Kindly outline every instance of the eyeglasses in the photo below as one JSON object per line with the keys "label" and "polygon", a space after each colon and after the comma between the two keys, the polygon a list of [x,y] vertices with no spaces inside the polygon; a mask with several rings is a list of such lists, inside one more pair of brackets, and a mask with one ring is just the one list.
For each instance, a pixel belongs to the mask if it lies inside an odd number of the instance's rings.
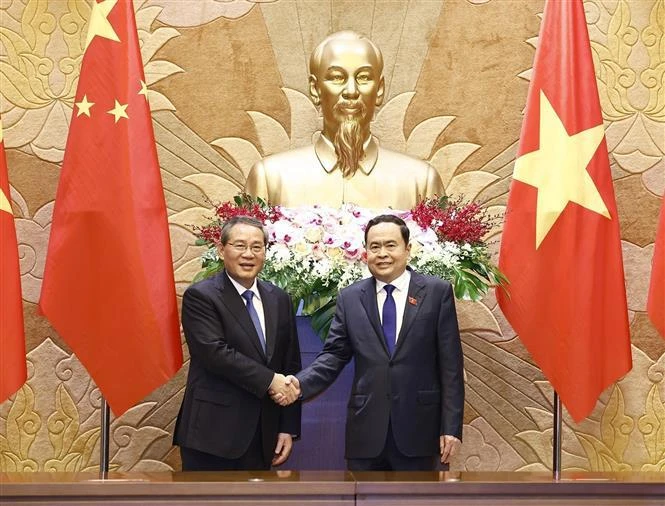
{"label": "eyeglasses", "polygon": [[227,244],[235,251],[239,253],[243,253],[249,249],[253,254],[257,255],[265,252],[265,246],[262,244],[256,243],[249,245],[243,242],[237,242]]}

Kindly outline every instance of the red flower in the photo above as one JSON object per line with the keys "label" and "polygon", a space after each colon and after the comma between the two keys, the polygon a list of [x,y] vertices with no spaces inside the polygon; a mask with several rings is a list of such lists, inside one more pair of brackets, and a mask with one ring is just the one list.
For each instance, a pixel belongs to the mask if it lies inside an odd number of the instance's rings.
{"label": "red flower", "polygon": [[193,230],[200,240],[210,245],[216,245],[220,244],[221,236],[221,228],[226,221],[237,216],[246,216],[254,218],[264,223],[277,221],[283,216],[279,207],[271,205],[259,199],[255,199],[247,194],[242,193],[233,199],[235,200],[213,205],[216,219],[209,224],[203,227],[193,226]]}
{"label": "red flower", "polygon": [[480,205],[474,202],[463,204],[461,198],[451,201],[447,198],[438,198],[434,197],[421,202],[413,208],[411,212],[413,220],[422,228],[433,228],[441,241],[448,241],[459,243],[479,244],[492,227],[492,219]]}

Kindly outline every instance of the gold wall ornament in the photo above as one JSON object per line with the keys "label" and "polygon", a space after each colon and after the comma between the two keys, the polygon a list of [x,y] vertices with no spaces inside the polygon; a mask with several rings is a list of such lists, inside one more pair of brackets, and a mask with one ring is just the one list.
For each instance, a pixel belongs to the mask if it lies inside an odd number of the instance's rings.
{"label": "gold wall ornament", "polygon": [[[25,5],[19,0],[10,0],[3,13],[0,29],[0,54],[5,54],[0,63],[0,110],[2,114],[6,148],[19,148],[44,160],[57,163],[62,162],[86,39],[87,26],[91,13],[89,2],[71,0],[65,1],[52,1],[28,0]],[[151,85],[171,75],[183,71],[178,66],[168,62],[152,59],[157,51],[169,40],[179,34],[173,27],[151,27],[160,10],[148,8],[140,1],[135,3],[136,16],[147,83]],[[148,90],[152,110],[174,109],[173,105],[165,96],[153,90]]]}
{"label": "gold wall ornament", "polygon": [[90,464],[94,449],[98,443],[101,431],[99,427],[93,427],[80,433],[81,426],[78,409],[64,384],[60,384],[56,390],[55,403],[56,410],[51,414],[47,420],[48,435],[52,445],[54,456],[44,463],[44,469],[48,471],[70,472],[87,471],[93,470]]}
{"label": "gold wall ornament", "polygon": [[13,402],[5,420],[5,435],[0,435],[0,470],[10,472],[37,471],[39,467],[37,461],[30,457],[30,451],[36,436],[40,429],[42,424],[40,416],[35,409],[35,396],[33,390],[29,386],[25,385],[15,394]]}
{"label": "gold wall ornament", "polygon": [[[100,415],[100,393],[81,364],[75,356],[59,347],[50,339],[46,339],[27,355],[29,376],[26,383],[13,398],[0,406],[0,472],[43,471],[64,471],[68,472],[97,471],[99,460]],[[119,471],[144,470],[172,471],[172,467],[166,461],[171,450],[168,426],[173,423],[180,401],[180,392],[167,386],[152,394],[162,401],[146,400],[130,409],[121,417],[112,419],[110,430],[110,469]],[[171,413],[163,414],[164,409],[170,409]],[[177,378],[183,380],[182,371]],[[160,424],[153,423],[156,416]]]}
{"label": "gold wall ornament", "polygon": [[[604,392],[590,416],[576,425],[564,410],[563,450],[566,461],[566,469],[582,471],[651,471],[665,469],[665,448],[663,444],[665,436],[665,410],[662,397],[663,385],[662,375],[653,371],[662,371],[665,355],[654,361],[633,345],[633,369],[623,378]],[[545,470],[551,468],[552,436],[552,422],[551,407],[548,403],[547,409],[527,408],[537,427],[519,432],[515,435],[537,454],[540,465],[530,464],[516,470]],[[551,385],[542,382],[544,398],[551,398]],[[495,429],[497,423],[489,422]]]}
{"label": "gold wall ornament", "polygon": [[639,431],[643,435],[644,443],[649,455],[649,463],[645,465],[643,470],[650,470],[661,471],[665,470],[665,403],[660,393],[657,385],[653,385],[649,391],[645,404],[645,414],[639,418],[638,425]]}
{"label": "gold wall ornament", "polygon": [[651,118],[665,121],[665,23],[665,0],[655,1],[649,15],[649,24],[641,31],[641,40],[649,56],[649,66],[640,73],[640,81],[649,91],[649,99],[644,109],[645,114]]}
{"label": "gold wall ornament", "polygon": [[654,0],[651,4],[620,0],[613,4],[595,1],[585,3],[593,56],[604,119],[608,122],[606,126],[606,136],[610,153],[621,169],[629,174],[639,174],[645,187],[657,197],[665,191],[665,130],[665,26],[665,0]]}
{"label": "gold wall ornament", "polygon": [[225,0],[221,2],[217,0],[197,0],[193,2],[189,0],[143,0],[145,7],[154,7],[159,12],[156,19],[165,24],[181,27],[196,27],[213,21],[219,18],[236,19],[245,15],[257,5],[266,2],[271,2],[275,0]]}
{"label": "gold wall ornament", "polygon": [[[506,200],[528,86],[519,76],[528,78],[543,0],[384,1],[238,0],[134,0],[169,218],[178,293],[182,294],[199,268],[200,247],[195,246],[190,224],[201,224],[210,204],[205,200],[226,201],[243,188],[248,171],[261,157],[310,145],[323,120],[309,98],[307,60],[317,43],[330,32],[348,28],[366,34],[383,50],[386,87],[383,103],[370,127],[382,146],[428,161],[438,171],[448,193],[476,199],[500,213]],[[83,435],[99,429],[99,393],[85,371],[36,311],[58,174],[58,163],[48,163],[64,146],[92,0],[2,0],[0,14],[0,110],[5,130],[12,203],[19,237],[30,377],[22,392],[0,405],[0,471],[44,470],[49,460],[71,468],[97,468],[98,446],[89,453]],[[664,0],[584,0],[597,65],[607,65],[606,75],[598,73],[622,232],[635,363],[633,372],[603,395],[593,415],[580,426],[565,420],[563,465],[566,470],[604,469],[623,464],[642,471],[665,471],[663,457],[656,451],[661,423],[659,405],[665,398],[665,343],[649,322],[643,309],[660,198],[665,188],[663,94]],[[551,465],[552,390],[530,359],[490,295],[480,303],[458,308],[466,361],[467,391],[463,446],[452,468],[483,471],[545,470]],[[170,438],[185,379],[186,366],[174,379],[119,419],[112,419],[111,468],[124,471],[179,470],[179,458]],[[64,419],[67,395],[78,410],[78,430],[49,435],[48,420]],[[624,119],[609,119],[618,112],[606,94],[614,92]],[[7,98],[11,95],[31,107],[21,108]],[[28,48],[27,57],[18,56],[19,43]],[[498,228],[492,231],[497,245],[500,236]],[[634,84],[615,76],[630,76]]]}

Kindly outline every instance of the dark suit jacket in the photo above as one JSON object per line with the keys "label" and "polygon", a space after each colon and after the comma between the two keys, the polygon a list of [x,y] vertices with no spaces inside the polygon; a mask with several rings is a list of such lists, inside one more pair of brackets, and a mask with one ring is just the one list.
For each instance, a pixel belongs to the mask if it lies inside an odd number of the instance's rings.
{"label": "dark suit jacket", "polygon": [[278,432],[288,433],[296,436],[300,434],[300,402],[283,409],[275,404],[267,394],[274,372],[293,374],[300,370],[300,356],[294,312],[290,298],[284,291],[269,283],[258,280],[258,286],[264,310],[267,347],[267,356],[264,352],[243,300],[224,271],[213,277],[190,286],[184,294],[182,308],[182,323],[191,358],[184,399],[176,422],[174,444],[230,459],[238,458],[245,454],[261,420],[264,458],[269,463],[273,456]]}
{"label": "dark suit jacket", "polygon": [[375,278],[364,279],[341,291],[338,296],[335,316],[323,349],[311,366],[298,374],[304,399],[317,395],[331,384],[351,358],[355,358],[355,374],[347,411],[346,438],[346,458],[375,458],[383,451],[390,420],[397,447],[405,456],[429,456],[439,453],[439,436],[445,434],[461,438],[464,400],[463,359],[451,283],[433,277],[424,276],[412,271],[403,321],[393,356],[389,356],[381,326],[376,297]]}

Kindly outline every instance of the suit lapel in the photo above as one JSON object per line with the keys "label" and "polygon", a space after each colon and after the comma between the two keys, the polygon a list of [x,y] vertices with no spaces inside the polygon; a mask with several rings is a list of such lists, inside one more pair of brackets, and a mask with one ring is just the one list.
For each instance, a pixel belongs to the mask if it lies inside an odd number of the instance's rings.
{"label": "suit lapel", "polygon": [[388,350],[379,317],[376,293],[376,283],[375,278],[372,277],[366,280],[361,288],[361,302],[381,344],[387,355],[388,354]]}
{"label": "suit lapel", "polygon": [[396,354],[402,346],[408,335],[411,327],[420,309],[423,305],[423,302],[426,295],[426,286],[424,278],[416,272],[411,271],[411,277],[409,285],[407,299],[401,327],[395,349],[394,354]]}
{"label": "suit lapel", "polygon": [[276,297],[272,296],[270,293],[273,289],[272,285],[259,280],[258,283],[258,288],[261,295],[261,300],[264,312],[265,330],[267,363],[270,363],[275,350],[277,337],[277,328],[278,306]]}
{"label": "suit lapel", "polygon": [[235,287],[228,278],[225,271],[218,276],[218,284],[221,294],[222,303],[226,306],[229,312],[237,321],[240,326],[246,333],[250,341],[261,357],[266,357],[258,335],[255,329],[243,300]]}

